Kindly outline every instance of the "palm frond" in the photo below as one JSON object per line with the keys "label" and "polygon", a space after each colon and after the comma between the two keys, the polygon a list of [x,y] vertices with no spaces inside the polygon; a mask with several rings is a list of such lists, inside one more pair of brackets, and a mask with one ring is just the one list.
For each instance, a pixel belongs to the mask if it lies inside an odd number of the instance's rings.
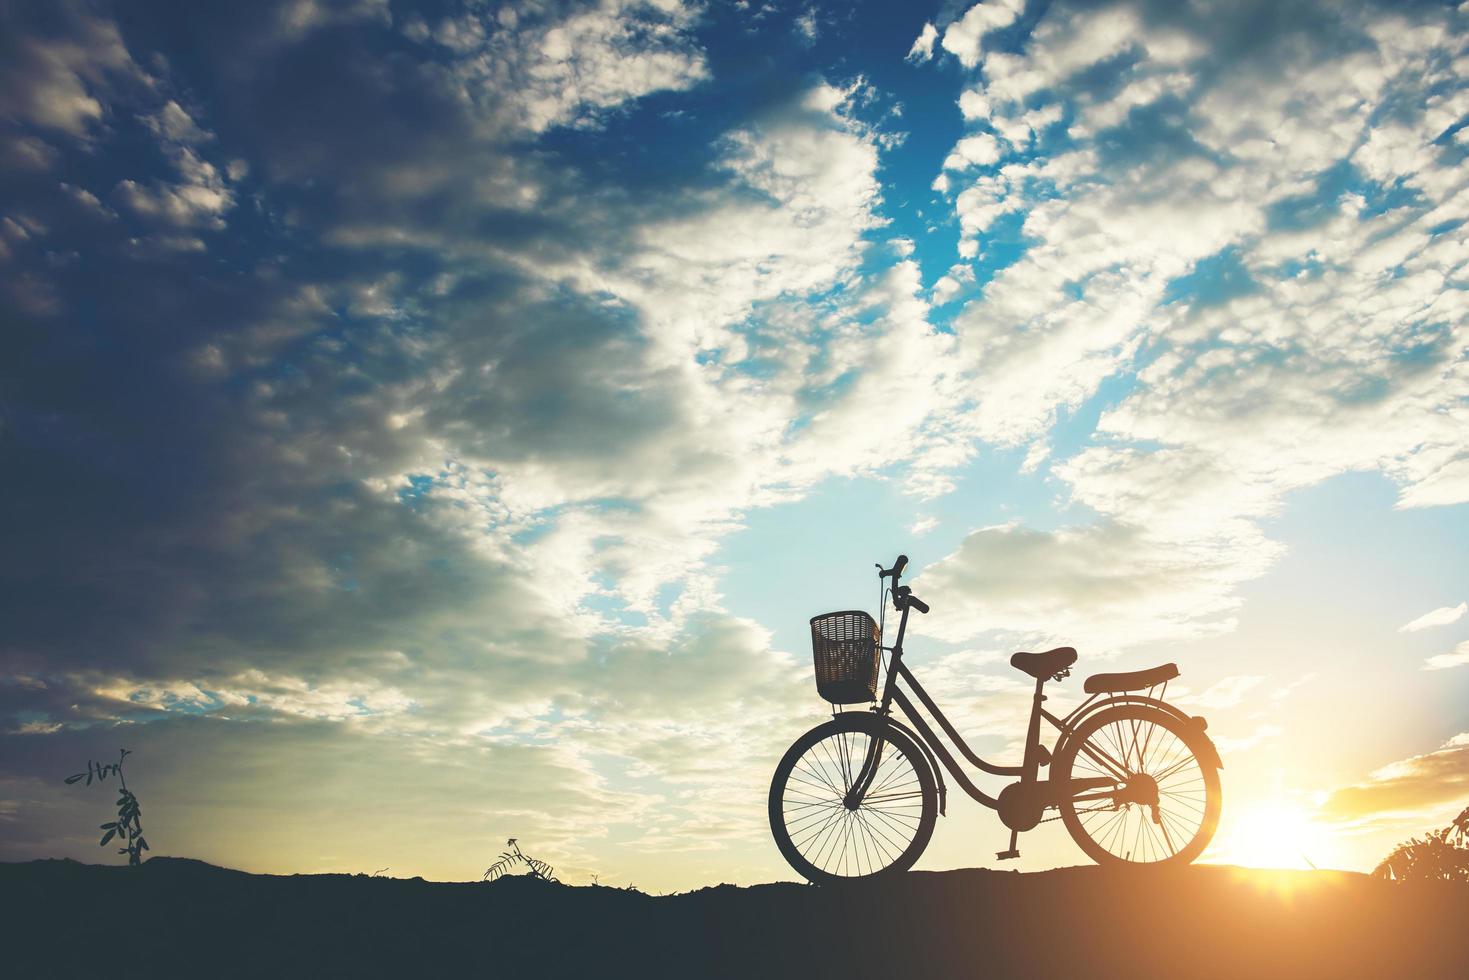
{"label": "palm frond", "polygon": [[554,868],[548,863],[524,854],[519,847],[516,838],[508,838],[507,843],[508,850],[502,853],[497,861],[486,870],[482,880],[493,881],[504,875],[516,864],[522,864],[527,868],[529,875],[551,883],[559,883],[554,874]]}
{"label": "palm frond", "polygon": [[518,861],[514,855],[502,854],[500,858],[485,871],[482,881],[494,881],[506,873]]}

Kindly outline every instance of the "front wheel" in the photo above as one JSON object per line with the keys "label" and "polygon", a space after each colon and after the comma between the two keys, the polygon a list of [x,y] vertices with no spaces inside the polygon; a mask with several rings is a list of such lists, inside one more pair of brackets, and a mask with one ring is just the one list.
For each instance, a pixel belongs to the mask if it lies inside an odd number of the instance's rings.
{"label": "front wheel", "polygon": [[1080,848],[1098,864],[1185,865],[1196,859],[1214,836],[1222,806],[1219,770],[1209,761],[1213,756],[1203,731],[1183,719],[1144,705],[1126,705],[1103,711],[1083,721],[1058,752],[1052,773],[1054,783],[1077,787],[1058,803],[1063,824]]}
{"label": "front wheel", "polygon": [[[907,735],[889,727],[874,715],[853,713],[836,718],[809,731],[792,745],[774,771],[769,797],[769,820],[777,847],[796,872],[815,884],[875,878],[908,870],[919,859],[931,836],[938,812],[935,779],[923,754]],[[852,793],[870,757],[872,770],[860,802]]]}

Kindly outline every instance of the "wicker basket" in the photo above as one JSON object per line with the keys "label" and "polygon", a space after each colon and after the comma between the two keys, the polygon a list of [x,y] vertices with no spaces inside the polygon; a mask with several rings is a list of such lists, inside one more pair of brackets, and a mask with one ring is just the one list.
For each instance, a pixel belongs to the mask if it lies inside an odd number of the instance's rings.
{"label": "wicker basket", "polygon": [[880,663],[880,631],[872,616],[860,611],[841,611],[816,616],[810,620],[816,683],[819,694],[832,704],[853,704],[869,702],[876,698]]}

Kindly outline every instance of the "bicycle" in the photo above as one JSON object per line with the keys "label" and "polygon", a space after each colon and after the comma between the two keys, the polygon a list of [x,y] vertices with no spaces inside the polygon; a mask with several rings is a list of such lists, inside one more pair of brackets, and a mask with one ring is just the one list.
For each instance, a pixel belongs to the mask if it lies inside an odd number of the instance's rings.
{"label": "bicycle", "polygon": [[[1069,676],[1078,654],[1072,647],[1013,654],[1010,664],[1036,680],[1022,763],[1017,766],[993,765],[971,749],[903,661],[903,639],[911,610],[927,615],[931,608],[899,582],[909,559],[901,554],[888,570],[878,565],[883,620],[889,596],[901,614],[895,642],[882,646],[882,625],[865,612],[844,610],[811,619],[816,686],[833,707],[833,718],[798,738],[776,767],[769,794],[769,817],[777,848],[799,874],[816,884],[884,877],[908,870],[920,857],[947,802],[946,770],[970,798],[995,811],[1011,833],[1009,848],[996,854],[999,861],[1019,857],[1018,835],[1049,819],[1060,819],[1081,850],[1100,865],[1171,865],[1192,863],[1211,841],[1220,815],[1222,762],[1202,717],[1192,716],[1165,701],[1168,682],[1180,675],[1173,663],[1139,671],[1090,675],[1082,686],[1087,699],[1062,718],[1045,709],[1044,683]],[[975,786],[899,685],[903,681],[971,765],[991,775],[1019,777],[992,798]],[[1053,750],[1041,745],[1042,719],[1059,731]],[[891,655],[879,701],[877,685],[883,651]],[[841,711],[838,706],[873,702],[869,711]],[[910,724],[893,716],[895,703]]]}

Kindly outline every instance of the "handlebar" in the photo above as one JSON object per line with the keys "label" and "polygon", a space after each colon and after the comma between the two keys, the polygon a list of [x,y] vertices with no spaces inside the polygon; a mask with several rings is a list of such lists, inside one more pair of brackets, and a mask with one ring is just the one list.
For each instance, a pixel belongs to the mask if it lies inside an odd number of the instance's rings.
{"label": "handlebar", "polygon": [[879,564],[879,578],[893,577],[896,581],[900,577],[909,560],[906,555],[900,554],[895,561],[892,567],[884,570]]}
{"label": "handlebar", "polygon": [[911,608],[917,609],[920,613],[927,614],[931,608],[923,601],[912,595],[911,586],[898,586],[893,591],[895,604],[898,609]]}

